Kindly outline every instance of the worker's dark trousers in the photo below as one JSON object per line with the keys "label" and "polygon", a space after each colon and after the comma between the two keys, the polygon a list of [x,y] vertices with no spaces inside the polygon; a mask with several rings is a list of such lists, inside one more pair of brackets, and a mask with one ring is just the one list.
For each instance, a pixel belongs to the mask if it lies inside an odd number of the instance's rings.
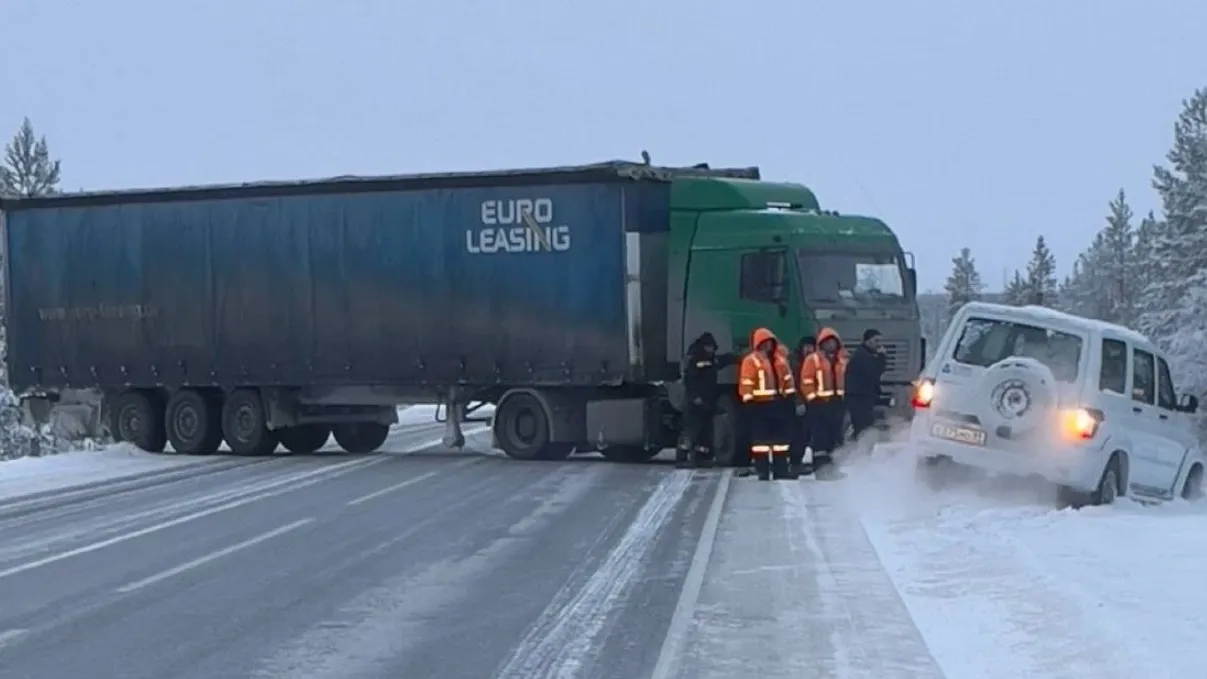
{"label": "worker's dark trousers", "polygon": [[792,440],[791,421],[787,415],[787,408],[782,400],[747,403],[745,407],[750,436],[750,455],[759,480],[770,480],[773,474],[777,479],[789,479],[788,458]]}
{"label": "worker's dark trousers", "polygon": [[805,448],[812,445],[810,434],[810,417],[808,412],[800,416],[795,415],[795,404],[793,404],[792,418],[793,428],[793,435],[790,462],[793,469],[799,471],[802,465]]}
{"label": "worker's dark trousers", "polygon": [[714,409],[704,406],[689,404],[684,413],[684,436],[680,444],[680,448],[677,452],[677,463],[699,466],[711,466],[713,462],[713,423],[715,415]]}
{"label": "worker's dark trousers", "polygon": [[843,424],[845,412],[844,402],[837,398],[825,399],[819,398],[809,401],[807,414],[810,418],[809,428],[814,454],[814,468],[819,469],[833,463],[833,453],[844,444]]}
{"label": "worker's dark trousers", "polygon": [[876,396],[857,396],[847,395],[845,399],[847,410],[850,416],[854,438],[858,439],[863,432],[873,427],[875,420],[875,414]]}

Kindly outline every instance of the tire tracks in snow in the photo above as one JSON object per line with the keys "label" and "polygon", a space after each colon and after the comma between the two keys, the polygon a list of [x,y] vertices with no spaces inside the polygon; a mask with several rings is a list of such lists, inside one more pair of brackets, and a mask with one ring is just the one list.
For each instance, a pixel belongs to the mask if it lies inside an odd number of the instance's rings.
{"label": "tire tracks in snow", "polygon": [[1100,612],[1087,610],[1073,590],[1076,586],[1057,577],[1027,545],[1002,533],[1003,524],[1014,525],[1043,517],[1033,508],[966,508],[948,506],[931,515],[883,520],[863,520],[865,530],[889,572],[928,644],[948,676],[1014,679],[1023,675],[1062,678],[1128,679],[1138,676],[1151,676],[1152,666],[1136,656]]}

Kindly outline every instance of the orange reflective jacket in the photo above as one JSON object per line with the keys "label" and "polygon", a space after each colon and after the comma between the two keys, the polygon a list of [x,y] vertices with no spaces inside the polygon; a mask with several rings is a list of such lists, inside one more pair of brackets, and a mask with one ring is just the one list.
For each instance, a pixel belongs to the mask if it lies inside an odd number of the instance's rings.
{"label": "orange reflective jacket", "polygon": [[[789,363],[786,351],[782,350],[778,340],[773,333],[765,328],[758,328],[751,335],[751,349],[742,360],[739,370],[738,395],[743,403],[762,402],[791,397],[796,391],[791,367]],[[776,345],[772,357],[768,357],[758,350],[759,345],[768,340],[774,341]]]}
{"label": "orange reflective jacket", "polygon": [[[828,399],[845,396],[845,373],[847,365],[847,355],[841,344],[841,339],[835,331],[829,328],[824,328],[817,337],[818,350],[809,355],[802,363],[799,378],[801,392],[807,402],[817,399]],[[831,338],[839,341],[839,348],[832,360],[820,347],[823,341]]]}

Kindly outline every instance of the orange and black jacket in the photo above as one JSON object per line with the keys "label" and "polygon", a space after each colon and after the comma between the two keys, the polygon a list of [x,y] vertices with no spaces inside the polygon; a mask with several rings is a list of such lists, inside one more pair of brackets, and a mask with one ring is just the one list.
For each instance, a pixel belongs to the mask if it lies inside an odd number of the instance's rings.
{"label": "orange and black jacket", "polygon": [[[758,328],[751,334],[751,350],[743,357],[739,370],[738,393],[742,403],[753,403],[768,402],[793,398],[796,392],[795,383],[787,354],[774,334],[766,328]],[[768,340],[776,342],[771,358],[759,351],[759,345]]]}
{"label": "orange and black jacket", "polygon": [[[802,363],[799,376],[800,392],[807,404],[819,400],[830,400],[843,397],[845,393],[845,375],[848,359],[840,337],[833,329],[825,328],[816,336],[818,349],[807,357]],[[820,347],[825,340],[833,338],[839,342],[838,350],[832,359]]]}

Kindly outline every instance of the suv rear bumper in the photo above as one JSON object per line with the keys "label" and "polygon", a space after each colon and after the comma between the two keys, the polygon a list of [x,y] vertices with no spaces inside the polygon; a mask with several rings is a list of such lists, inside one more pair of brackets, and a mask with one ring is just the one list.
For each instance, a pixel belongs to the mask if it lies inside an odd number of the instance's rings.
{"label": "suv rear bumper", "polygon": [[931,417],[916,417],[910,425],[910,447],[917,457],[946,457],[958,464],[997,474],[1023,477],[1038,476],[1051,483],[1086,492],[1096,489],[1102,470],[1101,449],[1102,441],[1079,444],[1044,445],[1028,452],[960,443],[934,437],[930,434]]}

